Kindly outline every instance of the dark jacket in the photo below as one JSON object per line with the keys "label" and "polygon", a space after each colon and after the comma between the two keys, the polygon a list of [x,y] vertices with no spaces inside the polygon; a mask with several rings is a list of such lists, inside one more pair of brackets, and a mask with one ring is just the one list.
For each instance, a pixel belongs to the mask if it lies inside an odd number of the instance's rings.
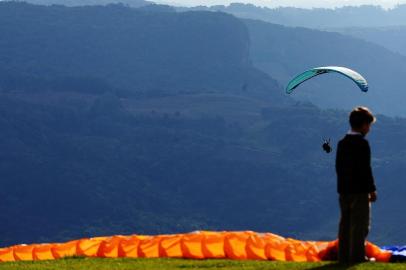
{"label": "dark jacket", "polygon": [[338,193],[343,194],[368,193],[376,191],[371,165],[371,153],[368,141],[361,135],[347,135],[338,143],[336,161],[337,183],[337,189]]}

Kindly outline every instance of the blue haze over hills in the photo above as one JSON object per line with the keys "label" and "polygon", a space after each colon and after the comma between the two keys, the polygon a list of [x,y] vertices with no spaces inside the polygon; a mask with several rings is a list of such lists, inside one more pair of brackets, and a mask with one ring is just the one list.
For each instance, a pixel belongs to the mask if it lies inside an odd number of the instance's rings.
{"label": "blue haze over hills", "polygon": [[[304,101],[309,101],[323,108],[335,108],[350,109],[355,104],[366,104],[374,108],[377,112],[389,115],[404,115],[404,105],[398,101],[406,98],[404,91],[404,85],[401,78],[405,72],[406,38],[405,18],[406,14],[406,5],[399,5],[392,9],[386,10],[378,6],[345,7],[333,9],[263,8],[248,4],[240,4],[236,3],[228,6],[196,7],[191,9],[227,12],[241,18],[269,22],[275,25],[251,21],[247,21],[250,29],[252,45],[251,52],[254,65],[278,80],[281,85],[286,85],[289,79],[304,70],[315,66],[340,65],[351,67],[361,72],[369,80],[371,92],[367,95],[352,90],[348,81],[337,78],[321,78],[306,84],[294,98]],[[274,24],[283,25],[288,27],[283,27]]]}
{"label": "blue haze over hills", "polygon": [[405,25],[406,4],[398,5],[391,9],[385,9],[379,6],[369,5],[365,5],[357,7],[351,6],[346,6],[333,9],[319,8],[307,9],[291,7],[282,7],[276,8],[258,7],[251,4],[234,3],[226,6],[220,5],[207,7],[205,6],[200,6],[189,8],[178,8],[181,10],[206,10],[230,13],[238,17],[261,20],[268,22],[290,26],[294,26],[321,29],[328,27],[350,27],[354,26],[363,27],[377,27],[384,26]]}
{"label": "blue haze over hills", "polygon": [[[400,5],[388,10],[378,6],[345,7],[333,9],[324,9],[320,8],[308,9],[285,7],[271,9],[247,4],[236,3],[226,6],[220,6],[185,8],[177,7],[177,11],[203,11],[226,12],[238,17],[263,21],[288,26],[278,31],[273,31],[267,34],[265,28],[278,29],[277,25],[268,25],[260,28],[261,23],[250,29],[251,54],[254,65],[275,79],[282,86],[287,84],[289,78],[304,70],[315,66],[338,65],[347,66],[358,70],[367,78],[370,83],[371,92],[367,95],[351,90],[351,85],[345,80],[338,78],[320,78],[304,85],[303,90],[294,95],[295,99],[312,103],[323,108],[337,108],[349,110],[355,104],[364,103],[374,108],[376,112],[394,116],[404,116],[406,112],[402,103],[397,102],[405,97],[402,76],[405,71],[406,41],[406,5]],[[144,6],[162,10],[171,11],[169,6],[153,5],[149,2],[140,0],[116,1],[129,6]],[[62,3],[55,0],[31,0],[32,3],[42,4]],[[93,2],[70,0],[69,5],[76,5],[92,4]],[[301,42],[306,39],[303,46],[296,46],[293,41]],[[313,31],[302,29],[295,29],[295,27],[313,28]],[[102,4],[107,4],[109,0],[105,0]],[[330,91],[325,91],[327,84]],[[337,31],[345,36],[335,34]],[[290,52],[285,55],[282,50]],[[317,38],[311,40],[310,35]],[[273,58],[282,58],[277,61]]]}
{"label": "blue haze over hills", "polygon": [[[406,128],[405,113],[400,102],[404,97],[401,77],[406,70],[405,57],[384,44],[374,44],[372,39],[297,27],[284,26],[250,19],[242,19],[223,12],[195,11],[176,12],[174,8],[136,1],[104,6],[80,6],[72,1],[74,7],[33,5],[24,3],[0,2],[0,36],[4,38],[0,42],[0,167],[1,180],[0,198],[0,246],[17,243],[58,241],[100,235],[140,233],[171,233],[198,230],[246,230],[267,231],[301,239],[335,239],[338,213],[335,189],[334,156],[323,153],[320,146],[322,137],[331,137],[335,143],[347,130],[347,109],[358,103],[366,103],[381,114],[370,138],[380,199],[374,210],[374,221],[370,239],[380,244],[405,244],[406,234],[398,225],[406,222],[402,207],[405,186],[406,158],[404,135]],[[349,81],[328,76],[307,84],[293,97],[285,95],[283,86],[292,75],[308,67],[332,63],[353,66],[367,76],[373,86],[367,95],[361,96]],[[343,25],[325,25],[342,29]]]}

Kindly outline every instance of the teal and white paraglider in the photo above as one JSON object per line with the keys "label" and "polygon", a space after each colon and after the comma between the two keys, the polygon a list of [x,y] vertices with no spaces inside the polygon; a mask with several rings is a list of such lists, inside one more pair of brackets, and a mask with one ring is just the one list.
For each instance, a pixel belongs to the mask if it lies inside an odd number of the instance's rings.
{"label": "teal and white paraglider", "polygon": [[290,81],[286,88],[286,93],[291,94],[295,88],[296,88],[301,84],[306,81],[316,76],[327,73],[337,73],[343,75],[347,77],[356,83],[359,88],[364,92],[368,92],[368,84],[366,80],[362,75],[355,71],[351,69],[345,67],[333,66],[329,66],[325,67],[319,67],[308,70],[298,75]]}
{"label": "teal and white paraglider", "polygon": [[[357,86],[364,92],[368,92],[368,84],[366,80],[362,75],[355,71],[351,69],[345,67],[333,66],[329,66],[325,67],[319,67],[308,70],[298,75],[291,80],[288,84],[286,88],[286,93],[291,94],[295,88],[296,88],[301,84],[306,81],[314,77],[327,73],[337,73],[345,76],[354,81]],[[331,141],[324,139],[322,146],[323,150],[327,153],[331,153],[333,150],[331,146]]]}

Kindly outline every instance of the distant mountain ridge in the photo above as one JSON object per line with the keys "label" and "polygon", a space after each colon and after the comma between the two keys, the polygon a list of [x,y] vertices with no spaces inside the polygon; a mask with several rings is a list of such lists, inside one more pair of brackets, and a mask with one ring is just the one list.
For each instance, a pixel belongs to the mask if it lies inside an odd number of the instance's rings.
{"label": "distant mountain ridge", "polygon": [[287,85],[290,79],[301,72],[313,67],[334,65],[352,68],[363,74],[369,83],[370,89],[368,93],[363,93],[349,80],[340,76],[324,75],[304,83],[291,95],[299,100],[311,102],[324,108],[340,108],[349,110],[356,105],[361,104],[367,105],[377,112],[389,115],[406,116],[406,110],[402,102],[406,97],[402,78],[406,72],[406,56],[395,53],[379,45],[356,38],[337,33],[301,28],[288,27],[259,21],[245,20],[248,27],[251,39],[251,55],[254,65],[278,80],[281,85]]}
{"label": "distant mountain ridge", "polygon": [[259,7],[251,4],[233,3],[227,6],[221,5],[208,7],[204,6],[200,6],[191,8],[179,8],[179,10],[200,10],[219,11],[229,13],[241,18],[261,20],[268,22],[290,26],[295,26],[320,29],[332,27],[350,27],[354,26],[363,27],[387,26],[400,25],[406,25],[404,18],[406,17],[406,5],[399,5],[392,9],[386,10],[379,6],[366,5],[358,7],[354,7],[350,6],[346,7],[331,9],[316,8],[312,9],[307,9],[288,7],[273,8]]}
{"label": "distant mountain ridge", "polygon": [[131,7],[137,8],[149,5],[154,4],[154,2],[143,0],[13,0],[11,1],[20,2],[24,2],[39,5],[53,5],[76,6],[89,6],[98,5],[119,4],[123,4],[127,5]]}
{"label": "distant mountain ridge", "polygon": [[375,43],[380,45],[395,52],[399,53],[405,56],[406,54],[406,26],[394,26],[390,27],[357,27],[341,28],[337,28],[325,29],[331,31],[338,32],[343,34],[350,35],[356,38],[363,39],[367,41]]}
{"label": "distant mountain ridge", "polygon": [[[252,66],[249,59],[249,35],[245,25],[239,20],[229,14],[208,12],[188,12],[184,13],[162,12],[145,9],[132,9],[121,5],[67,8],[63,6],[39,6],[22,3],[0,2],[0,32],[5,39],[0,45],[0,78],[9,73],[18,74],[22,76],[48,78],[81,78],[86,77],[97,78],[125,91],[134,94],[151,94],[163,92],[170,94],[206,91],[228,91],[239,93],[246,91],[261,95],[279,87],[271,78]],[[36,43],[24,43],[24,39],[36,38]],[[61,43],[68,48],[61,50]],[[64,20],[56,20],[57,16],[61,16]]]}
{"label": "distant mountain ridge", "polygon": [[[183,7],[172,7],[180,11],[189,11],[193,10],[202,11],[221,11],[242,18],[260,20],[268,22],[290,26],[295,26],[320,29],[333,28],[356,27],[378,27],[406,25],[404,18],[406,17],[406,4],[401,4],[389,9],[385,9],[380,6],[371,5],[353,6],[347,6],[329,9],[325,8],[315,8],[309,9],[290,7],[269,8],[256,6],[252,4],[247,4],[236,2],[228,5],[198,6],[189,8]],[[12,0],[18,2],[24,2],[41,5],[87,6],[115,4],[122,4],[136,8],[144,7],[150,5],[157,5],[155,2],[146,0]]]}

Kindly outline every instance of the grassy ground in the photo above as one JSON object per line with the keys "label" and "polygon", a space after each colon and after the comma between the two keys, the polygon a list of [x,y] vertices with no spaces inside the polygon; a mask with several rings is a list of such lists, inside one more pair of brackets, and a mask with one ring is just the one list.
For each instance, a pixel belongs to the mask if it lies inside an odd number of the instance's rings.
{"label": "grassy ground", "polygon": [[331,269],[406,269],[406,264],[391,264],[369,263],[348,267],[338,265],[334,263],[291,263],[279,262],[257,261],[242,261],[220,260],[204,260],[200,261],[194,260],[170,259],[100,259],[78,258],[65,259],[53,261],[31,262],[0,263],[0,270],[16,269],[21,270],[78,270],[117,270],[160,270],[158,269],[167,270],[178,269],[187,270],[200,269],[209,270],[213,269],[242,270],[271,270],[275,269],[282,270],[286,269],[291,270],[314,269],[316,270]]}

